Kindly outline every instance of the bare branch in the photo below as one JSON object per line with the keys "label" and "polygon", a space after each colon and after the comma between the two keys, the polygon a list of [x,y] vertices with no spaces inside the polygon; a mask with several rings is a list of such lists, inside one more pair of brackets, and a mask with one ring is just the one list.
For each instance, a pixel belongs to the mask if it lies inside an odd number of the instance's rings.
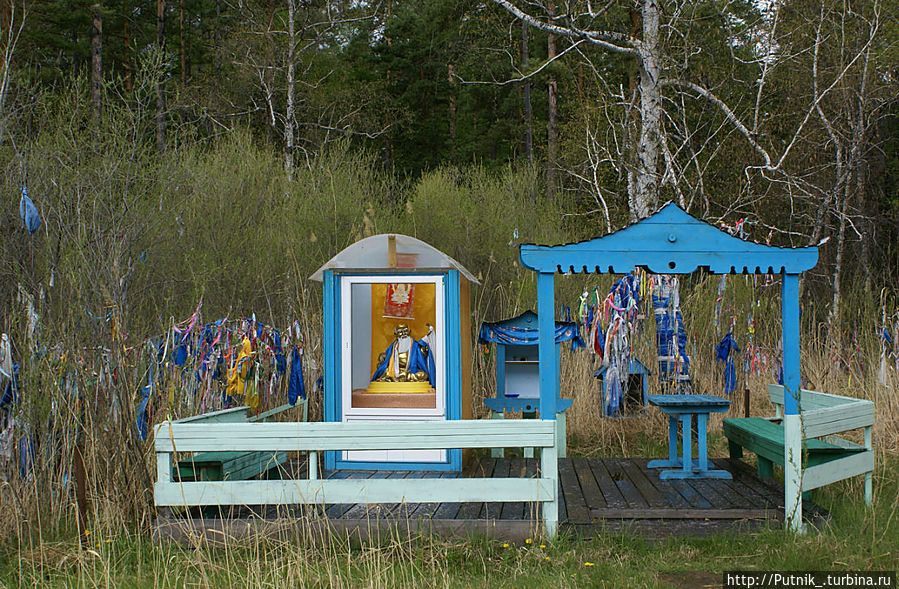
{"label": "bare branch", "polygon": [[755,139],[752,133],[733,112],[730,107],[709,90],[689,81],[673,79],[664,79],[659,83],[664,86],[679,86],[683,88],[688,89],[698,94],[719,108],[725,116],[747,140],[752,147],[762,156],[765,161],[765,167],[772,170],[778,167],[773,164],[771,156],[767,152]]}
{"label": "bare branch", "polygon": [[[457,79],[464,84],[477,85],[489,85],[502,86],[519,83],[529,80],[536,76],[550,65],[563,56],[574,49],[579,45],[585,41],[583,39],[577,41],[560,53],[547,60],[531,73],[512,79],[501,81],[478,81],[480,80],[467,81],[454,72],[451,74],[453,78]],[[520,75],[521,71],[515,68]]]}
{"label": "bare branch", "polygon": [[507,0],[493,0],[520,20],[537,29],[560,36],[585,40],[593,44],[613,52],[639,56],[640,40],[621,33],[609,31],[589,31],[555,25],[540,20],[524,12]]}

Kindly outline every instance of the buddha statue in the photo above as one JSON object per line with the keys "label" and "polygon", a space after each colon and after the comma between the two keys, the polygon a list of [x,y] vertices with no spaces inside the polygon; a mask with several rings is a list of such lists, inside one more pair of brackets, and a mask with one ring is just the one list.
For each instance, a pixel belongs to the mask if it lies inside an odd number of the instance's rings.
{"label": "buddha statue", "polygon": [[415,340],[408,325],[400,323],[394,330],[395,339],[379,357],[379,363],[372,377],[372,382],[430,383],[434,387],[434,362],[428,341],[433,332],[432,328],[427,337],[420,340]]}

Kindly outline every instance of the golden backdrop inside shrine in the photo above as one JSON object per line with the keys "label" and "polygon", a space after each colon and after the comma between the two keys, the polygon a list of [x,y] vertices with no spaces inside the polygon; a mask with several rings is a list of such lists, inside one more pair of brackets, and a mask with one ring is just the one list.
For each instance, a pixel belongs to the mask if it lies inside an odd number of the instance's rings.
{"label": "golden backdrop inside shrine", "polygon": [[[371,362],[372,372],[379,363],[379,356],[388,348],[395,338],[394,331],[399,324],[407,324],[411,331],[411,335],[416,341],[421,339],[428,334],[428,324],[434,325],[436,321],[436,313],[435,304],[436,298],[435,283],[417,283],[412,285],[411,298],[411,317],[397,316],[385,316],[385,312],[388,308],[387,303],[388,284],[372,284],[372,340],[371,344],[372,353]],[[442,338],[442,333],[436,336]]]}

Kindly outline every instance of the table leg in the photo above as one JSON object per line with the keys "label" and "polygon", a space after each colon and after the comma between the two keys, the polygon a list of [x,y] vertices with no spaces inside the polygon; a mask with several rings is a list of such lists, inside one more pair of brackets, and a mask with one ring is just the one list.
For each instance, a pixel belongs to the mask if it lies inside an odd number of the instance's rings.
{"label": "table leg", "polygon": [[707,451],[707,424],[709,415],[706,413],[697,413],[697,424],[698,428],[697,437],[697,457],[699,461],[699,472],[703,473],[708,470]]}
{"label": "table leg", "polygon": [[685,475],[688,475],[692,470],[692,426],[691,428],[692,415],[688,413],[682,414],[682,454],[683,470]]}
{"label": "table leg", "polygon": [[677,462],[677,426],[678,420],[676,415],[669,415],[669,460],[672,465]]}
{"label": "table leg", "polygon": [[677,438],[678,418],[678,414],[669,414],[669,455],[667,460],[663,459],[655,459],[648,462],[647,468],[676,468],[681,466],[681,460],[678,455],[677,450]]}

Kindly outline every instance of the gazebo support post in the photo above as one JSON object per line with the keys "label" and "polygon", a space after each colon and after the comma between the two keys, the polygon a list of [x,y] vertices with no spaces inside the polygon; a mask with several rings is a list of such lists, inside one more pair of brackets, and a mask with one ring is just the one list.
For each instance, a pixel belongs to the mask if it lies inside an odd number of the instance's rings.
{"label": "gazebo support post", "polygon": [[[554,273],[538,272],[537,277],[537,303],[539,342],[538,340],[539,381],[540,391],[539,408],[540,418],[544,420],[555,420],[557,416],[556,411],[556,401],[558,397],[559,379],[559,364],[556,351],[555,334]],[[565,431],[556,427],[556,445],[552,448],[543,448],[541,458],[542,476],[546,477],[557,474],[559,438],[565,436]],[[554,536],[558,522],[558,489],[555,489],[556,496],[553,501],[542,503],[543,517],[547,533],[550,537]]]}
{"label": "gazebo support post", "polygon": [[799,402],[801,384],[800,369],[800,320],[798,274],[782,273],[782,333],[784,404],[784,426],[785,442],[784,473],[785,513],[787,528],[796,532],[803,531],[802,512],[802,466],[802,426]]}

